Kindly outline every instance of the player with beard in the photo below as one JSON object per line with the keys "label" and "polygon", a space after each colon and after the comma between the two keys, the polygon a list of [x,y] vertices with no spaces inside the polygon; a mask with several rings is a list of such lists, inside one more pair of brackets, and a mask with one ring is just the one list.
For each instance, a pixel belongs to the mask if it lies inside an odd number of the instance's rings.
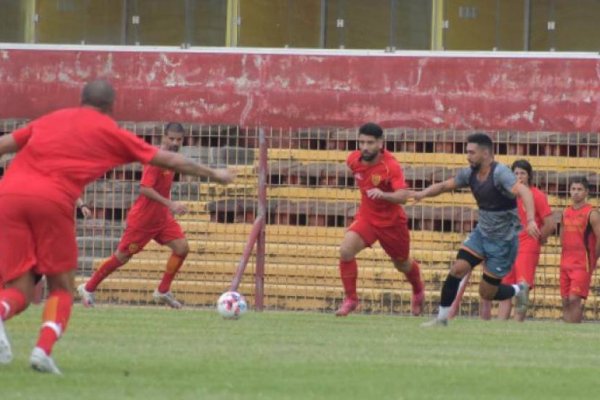
{"label": "player with beard", "polygon": [[518,234],[521,229],[517,208],[517,197],[522,198],[527,218],[526,232],[537,240],[541,235],[535,220],[535,213],[533,197],[528,187],[518,181],[510,169],[494,160],[492,139],[484,133],[474,133],[467,138],[467,159],[470,166],[459,171],[456,176],[445,181],[430,186],[422,191],[414,193],[413,197],[416,201],[458,189],[469,187],[476,200],[479,210],[478,224],[463,243],[441,289],[441,299],[437,317],[423,326],[446,326],[451,305],[456,297],[461,279],[478,264],[483,263],[483,275],[479,287],[480,296],[487,300],[505,300],[516,296],[518,312],[526,311],[529,287],[525,281],[514,285],[501,284],[502,278],[510,272],[518,251]]}
{"label": "player with beard", "polygon": [[[170,290],[171,284],[176,274],[182,265],[189,251],[188,243],[180,226],[175,219],[173,215],[182,215],[188,212],[186,205],[170,200],[170,193],[174,175],[174,171],[147,164],[144,168],[140,186],[140,194],[127,216],[127,225],[122,238],[115,253],[107,259],[85,284],[78,285],[77,290],[85,307],[94,307],[94,293],[101,282],[117,269],[128,262],[135,254],[139,252],[152,240],[171,249],[172,253],[166,264],[166,269],[159,285],[153,294],[154,300],[176,309],[181,308],[181,303],[175,299]],[[182,124],[171,122],[165,126],[160,149],[177,153],[182,144],[185,131]]]}
{"label": "player with beard", "polygon": [[405,203],[411,193],[407,188],[401,166],[391,153],[384,149],[383,131],[381,127],[373,123],[367,123],[359,128],[358,142],[359,148],[347,157],[347,165],[352,171],[361,193],[361,203],[354,221],[346,232],[340,247],[340,256],[339,269],[345,293],[345,298],[341,306],[336,312],[336,316],[345,316],[356,309],[359,303],[356,287],[358,272],[356,256],[360,251],[378,241],[384,250],[388,254],[397,270],[404,273],[412,288],[411,310],[413,315],[421,315],[424,298],[424,289],[418,263],[409,257],[409,249],[410,239],[406,215],[401,205]]}

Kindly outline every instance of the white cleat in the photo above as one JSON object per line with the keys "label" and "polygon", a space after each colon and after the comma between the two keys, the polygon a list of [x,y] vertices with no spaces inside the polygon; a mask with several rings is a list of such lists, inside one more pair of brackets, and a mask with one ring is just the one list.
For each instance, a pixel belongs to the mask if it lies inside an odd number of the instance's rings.
{"label": "white cleat", "polygon": [[163,293],[159,292],[157,288],[153,293],[153,298],[156,302],[164,304],[166,304],[170,307],[175,309],[179,309],[182,308],[182,304],[174,298],[173,294],[169,291],[165,293]]}
{"label": "white cleat", "polygon": [[7,336],[5,331],[3,322],[0,317],[0,364],[9,364],[12,360],[13,357],[10,343]]}
{"label": "white cleat", "polygon": [[81,284],[77,287],[77,291],[81,299],[82,304],[87,308],[94,307],[95,303],[94,294],[93,292],[90,292],[85,289],[85,284]]}
{"label": "white cleat", "polygon": [[44,352],[41,348],[35,347],[32,352],[30,358],[30,364],[32,368],[36,371],[44,373],[49,373],[58,375],[62,375],[60,370],[58,368],[51,357]]}
{"label": "white cleat", "polygon": [[524,281],[519,282],[520,292],[516,296],[516,311],[522,314],[526,313],[528,307],[529,295],[529,285]]}
{"label": "white cleat", "polygon": [[448,319],[443,319],[435,318],[431,320],[421,324],[421,327],[427,328],[440,327],[446,327],[448,324]]}

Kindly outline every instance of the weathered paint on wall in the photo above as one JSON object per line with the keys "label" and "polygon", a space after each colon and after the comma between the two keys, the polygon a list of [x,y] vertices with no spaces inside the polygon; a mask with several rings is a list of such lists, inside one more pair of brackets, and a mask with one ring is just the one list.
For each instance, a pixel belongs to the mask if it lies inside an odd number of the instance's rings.
{"label": "weathered paint on wall", "polygon": [[463,129],[572,131],[598,131],[600,127],[600,58],[517,57],[429,56],[425,54],[407,54],[333,55],[310,53],[275,53],[143,51],[60,49],[3,49],[0,45],[0,118],[33,118],[52,110],[77,104],[82,83],[96,77],[106,77],[114,83],[118,94],[115,110],[115,119],[134,121],[176,120],[209,124],[260,125],[279,127],[354,126],[369,120],[396,127]]}

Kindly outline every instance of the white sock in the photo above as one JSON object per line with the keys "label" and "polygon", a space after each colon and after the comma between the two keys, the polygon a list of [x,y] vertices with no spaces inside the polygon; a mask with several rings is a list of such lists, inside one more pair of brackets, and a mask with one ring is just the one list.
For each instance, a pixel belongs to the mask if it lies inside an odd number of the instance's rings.
{"label": "white sock", "polygon": [[440,306],[439,308],[437,320],[447,320],[449,315],[450,309],[452,307],[446,307]]}
{"label": "white sock", "polygon": [[514,288],[515,292],[515,296],[520,293],[521,289],[519,285],[517,284],[513,284],[512,287]]}

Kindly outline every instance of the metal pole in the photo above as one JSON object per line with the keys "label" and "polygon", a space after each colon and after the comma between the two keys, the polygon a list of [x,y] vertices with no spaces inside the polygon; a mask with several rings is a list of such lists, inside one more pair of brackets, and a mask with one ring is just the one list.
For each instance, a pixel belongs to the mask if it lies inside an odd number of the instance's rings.
{"label": "metal pole", "polygon": [[259,128],[259,165],[258,176],[258,216],[261,220],[261,227],[258,233],[256,245],[256,260],[255,283],[255,307],[257,311],[262,311],[264,306],[264,283],[265,263],[266,241],[266,234],[265,230],[267,215],[267,171],[268,167],[267,162],[267,153],[268,149],[264,129]]}
{"label": "metal pole", "polygon": [[529,51],[530,45],[530,26],[531,0],[524,0],[524,10],[523,33],[523,51]]}

